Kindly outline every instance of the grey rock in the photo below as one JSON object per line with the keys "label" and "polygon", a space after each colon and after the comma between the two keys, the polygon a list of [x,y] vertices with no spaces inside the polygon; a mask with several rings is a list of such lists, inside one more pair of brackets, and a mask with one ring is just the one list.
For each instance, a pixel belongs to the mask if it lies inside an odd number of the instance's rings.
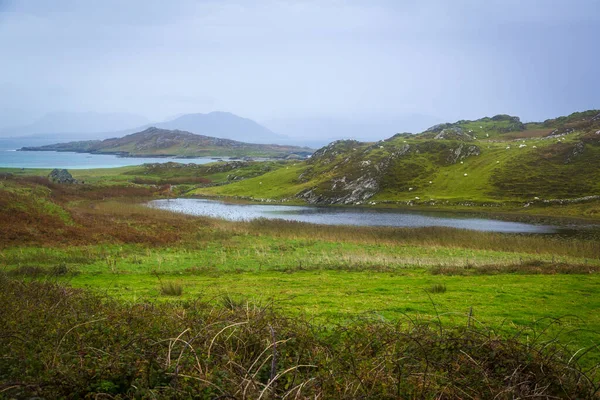
{"label": "grey rock", "polygon": [[464,132],[461,128],[457,127],[447,128],[440,131],[434,138],[438,140],[456,140],[469,141],[474,140],[472,136]]}
{"label": "grey rock", "polygon": [[78,183],[78,181],[72,177],[72,175],[65,169],[56,169],[52,170],[48,177],[52,181],[56,183],[65,184],[74,184]]}
{"label": "grey rock", "polygon": [[454,164],[471,156],[477,156],[481,154],[481,151],[479,147],[474,145],[470,145],[466,146],[466,145],[461,144],[455,149],[450,149],[449,153],[446,160],[449,164]]}

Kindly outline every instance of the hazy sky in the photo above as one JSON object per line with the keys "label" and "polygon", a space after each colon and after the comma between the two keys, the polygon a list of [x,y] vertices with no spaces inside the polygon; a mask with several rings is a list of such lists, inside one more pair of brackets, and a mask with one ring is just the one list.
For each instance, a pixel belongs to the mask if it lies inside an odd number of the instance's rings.
{"label": "hazy sky", "polygon": [[519,115],[525,120],[539,120],[584,109],[600,108],[600,0],[405,0],[231,1],[155,0],[0,0],[0,126],[29,121],[51,111],[131,112],[156,121],[181,113],[223,110],[260,121],[281,118],[327,117],[363,119],[418,114],[452,120],[504,113]]}

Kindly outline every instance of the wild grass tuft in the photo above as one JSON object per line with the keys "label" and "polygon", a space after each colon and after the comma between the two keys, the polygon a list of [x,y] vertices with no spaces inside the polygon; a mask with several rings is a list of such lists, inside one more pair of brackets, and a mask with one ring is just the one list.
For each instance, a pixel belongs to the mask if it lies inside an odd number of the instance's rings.
{"label": "wild grass tuft", "polygon": [[181,283],[172,281],[168,281],[166,282],[161,282],[160,287],[160,292],[162,295],[171,296],[181,296],[183,293],[183,286]]}
{"label": "wild grass tuft", "polygon": [[430,293],[436,293],[434,294],[441,293],[445,293],[447,290],[447,288],[445,284],[435,284],[426,290]]}

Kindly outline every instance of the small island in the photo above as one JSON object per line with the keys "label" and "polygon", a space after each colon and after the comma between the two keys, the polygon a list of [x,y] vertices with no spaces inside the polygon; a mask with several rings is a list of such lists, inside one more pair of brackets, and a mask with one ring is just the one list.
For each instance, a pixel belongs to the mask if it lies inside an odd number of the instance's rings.
{"label": "small island", "polygon": [[47,151],[70,152],[97,154],[113,154],[125,157],[178,157],[182,158],[203,157],[254,157],[277,158],[305,158],[312,154],[313,150],[307,147],[291,146],[272,144],[259,144],[242,142],[229,139],[225,139],[191,133],[186,131],[162,129],[151,127],[142,131],[119,138],[113,138],[102,140],[77,141],[34,147],[23,147],[18,151]]}

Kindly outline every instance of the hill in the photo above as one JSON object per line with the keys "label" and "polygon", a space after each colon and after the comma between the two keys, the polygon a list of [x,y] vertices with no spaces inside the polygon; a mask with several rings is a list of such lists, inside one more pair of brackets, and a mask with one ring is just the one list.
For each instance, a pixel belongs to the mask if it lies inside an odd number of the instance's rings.
{"label": "hill", "polygon": [[151,127],[167,130],[179,130],[197,134],[245,142],[265,144],[282,143],[289,143],[290,139],[286,136],[277,134],[254,121],[250,119],[241,117],[228,112],[219,112],[183,114],[165,121],[149,123],[144,117],[123,113],[102,113],[88,112],[84,113],[62,112],[48,114],[28,125],[0,130],[0,137],[22,138],[42,140],[59,137],[63,140],[71,140],[83,138],[97,140],[123,136],[142,131]]}
{"label": "hill", "polygon": [[305,156],[312,153],[311,149],[302,147],[246,143],[232,140],[194,134],[186,131],[161,129],[152,127],[143,131],[125,136],[121,138],[114,138],[102,140],[79,141],[55,144],[37,147],[24,147],[20,150],[35,151],[53,151],[76,152],[103,154],[116,154],[126,156],[171,156],[186,157],[217,156],[242,157],[246,156],[255,157],[285,157],[294,154],[298,156]]}
{"label": "hill", "polygon": [[[314,204],[372,204],[385,203],[441,205],[446,204],[476,204],[495,205],[505,202],[517,202],[523,204],[543,204],[600,195],[600,111],[593,110],[537,123],[522,123],[518,117],[499,115],[472,121],[461,121],[434,126],[419,134],[398,134],[381,142],[336,141],[316,151],[310,159],[294,166],[270,172],[260,177],[217,187],[197,189],[194,194],[236,196],[304,201]],[[260,179],[263,185],[256,185],[255,179]]]}
{"label": "hill", "polygon": [[156,128],[171,130],[181,130],[193,133],[221,138],[247,142],[268,144],[279,143],[288,139],[286,136],[279,135],[252,120],[247,118],[243,118],[228,112],[213,112],[205,114],[199,113],[182,115],[172,120],[153,124]]}

